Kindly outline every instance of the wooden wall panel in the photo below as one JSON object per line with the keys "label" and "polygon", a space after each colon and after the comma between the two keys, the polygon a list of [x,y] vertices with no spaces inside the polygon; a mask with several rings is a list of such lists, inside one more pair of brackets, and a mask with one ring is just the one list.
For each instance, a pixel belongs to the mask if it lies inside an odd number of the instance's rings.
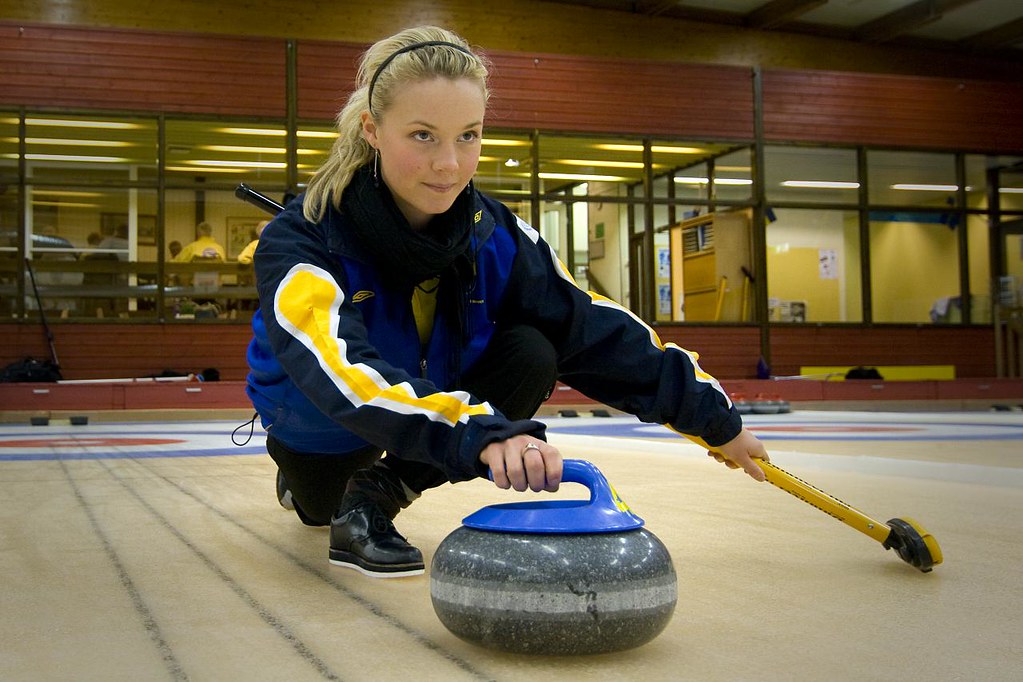
{"label": "wooden wall panel", "polygon": [[500,127],[588,132],[613,132],[660,136],[714,137],[732,140],[753,138],[753,113],[751,71],[738,67],[547,55],[488,52],[493,62],[492,93],[489,124]]}
{"label": "wooden wall panel", "polygon": [[[247,375],[246,350],[252,333],[247,325],[193,324],[142,325],[69,323],[51,325],[65,379],[129,378],[151,376],[167,369],[196,373],[210,366],[219,369],[223,381],[243,381]],[[775,325],[771,329],[772,375],[779,376],[797,375],[802,365],[845,365],[954,364],[957,379],[975,379],[995,376],[993,329],[986,327],[901,326],[860,328]],[[725,327],[670,325],[654,327],[661,339],[699,353],[701,367],[719,379],[737,381],[754,379],[760,354],[760,328],[753,326],[733,326]],[[0,324],[0,367],[30,355],[42,360],[50,357],[43,331],[34,324]]]}
{"label": "wooden wall panel", "polygon": [[333,42],[301,40],[297,45],[297,115],[304,119],[333,119],[344,104],[355,84],[358,59],[367,46]]}
{"label": "wooden wall panel", "polygon": [[[751,71],[738,67],[680,64],[502,52],[486,52],[492,63],[490,100],[487,125],[494,127],[665,136],[687,136],[745,140],[753,137],[753,120]],[[298,115],[306,119],[332,119],[343,104],[355,81],[356,62],[365,46],[300,40],[298,47]]]}
{"label": "wooden wall panel", "polygon": [[700,356],[700,365],[704,370],[720,380],[728,378],[737,379],[755,378],[757,365],[760,355],[760,333],[758,327],[724,327],[668,325],[654,327],[663,343],[671,342],[687,350],[695,352]]}
{"label": "wooden wall panel", "polygon": [[763,72],[763,113],[765,138],[769,141],[880,145],[1001,152],[1023,149],[1023,84],[887,75],[808,71],[768,70]]}
{"label": "wooden wall panel", "polygon": [[0,22],[0,71],[3,75],[0,104],[35,107],[59,107],[282,117],[286,114],[286,44],[283,40],[109,29],[85,29],[48,26],[19,26]]}
{"label": "wooden wall panel", "polygon": [[[232,324],[84,324],[51,324],[56,349],[64,379],[133,378],[150,376],[168,369],[184,373],[197,373],[207,368],[217,368],[223,380],[243,380],[247,374],[246,351],[252,332],[248,325]],[[43,331],[35,324],[0,324],[0,367],[29,356],[49,360],[50,354]]]}
{"label": "wooden wall panel", "polygon": [[780,376],[798,375],[801,366],[858,365],[954,365],[956,378],[992,377],[996,375],[993,328],[989,327],[920,326],[846,327],[784,326],[776,325],[770,331],[772,374]]}

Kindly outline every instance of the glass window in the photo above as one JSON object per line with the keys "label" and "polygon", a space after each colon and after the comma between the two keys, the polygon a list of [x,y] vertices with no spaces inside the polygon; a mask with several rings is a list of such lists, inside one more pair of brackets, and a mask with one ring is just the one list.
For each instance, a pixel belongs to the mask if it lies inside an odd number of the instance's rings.
{"label": "glass window", "polygon": [[970,154],[965,157],[967,184],[967,207],[974,209],[988,209],[988,170],[999,170],[998,178],[999,186],[999,203],[1002,210],[1016,211],[1023,210],[1023,157],[980,155]]}
{"label": "glass window", "polygon": [[539,175],[542,193],[561,192],[585,184],[604,193],[608,184],[621,185],[620,196],[626,196],[628,186],[641,184],[644,178],[642,144],[622,144],[617,141],[600,138],[568,137],[553,135],[542,135],[539,140],[539,154],[540,160]]}
{"label": "glass window", "polygon": [[310,124],[300,124],[297,131],[298,146],[297,163],[297,180],[300,188],[304,188],[312,176],[325,162],[334,143],[338,136],[334,127]]}
{"label": "glass window", "polygon": [[876,205],[907,205],[925,207],[955,206],[957,186],[954,154],[885,151],[869,150],[867,154],[869,184],[868,197],[870,203]]}
{"label": "glass window", "polygon": [[[31,259],[44,309],[57,310],[65,317],[147,316],[153,314],[155,290],[155,269],[150,263],[156,248],[156,191],[145,189],[31,185],[26,187],[27,204],[26,223],[29,240],[28,254]],[[34,300],[28,307],[36,308]]]}
{"label": "glass window", "polygon": [[138,181],[155,183],[157,164],[157,122],[153,119],[60,115],[29,114],[26,118],[26,175],[37,183],[66,181],[95,184],[121,184]]}
{"label": "glass window", "polygon": [[873,315],[876,322],[927,323],[940,320],[949,301],[960,295],[958,240],[956,229],[950,225],[946,214],[901,212],[884,215],[872,213],[870,225],[870,245],[872,300]]}
{"label": "glass window", "polygon": [[5,185],[18,183],[19,137],[19,115],[15,112],[6,112],[0,111],[0,181]]}
{"label": "glass window", "polygon": [[859,224],[857,211],[809,209],[777,209],[766,230],[769,319],[776,322],[860,322],[862,318]]}
{"label": "glass window", "polygon": [[[487,131],[482,141],[480,161],[474,181],[478,189],[501,199],[519,200],[530,195],[531,170],[532,166],[531,155],[532,143],[529,135]],[[529,215],[516,212],[528,221]]]}
{"label": "glass window", "polygon": [[765,189],[767,200],[774,202],[852,204],[858,203],[857,150],[848,149],[766,146],[764,154],[765,162]]}
{"label": "glass window", "polygon": [[[751,213],[749,209],[724,209],[685,220],[672,227],[666,244],[658,244],[659,248],[667,247],[671,256],[669,272],[665,273],[662,253],[655,254],[656,280],[661,286],[667,274],[671,284],[671,319],[691,321],[743,321],[752,319],[752,288],[745,273],[752,272],[750,241]],[[658,296],[658,311],[663,307],[663,294],[660,290],[654,293]]]}
{"label": "glass window", "polygon": [[693,165],[677,170],[672,177],[675,186],[674,197],[679,199],[688,201],[709,200],[709,178],[708,163],[700,162]]}
{"label": "glass window", "polygon": [[[968,215],[967,220],[967,232],[969,260],[969,283],[971,295],[971,317],[970,322],[978,324],[991,324],[992,301],[990,293],[991,283],[989,252],[989,221],[987,216]],[[957,321],[953,315],[946,320],[952,322]]]}
{"label": "glass window", "polygon": [[[283,125],[247,122],[168,120],[166,124],[167,153],[165,166],[169,184],[226,184],[244,182],[258,188],[283,188],[287,186],[286,132]],[[298,155],[300,159],[314,155],[306,153],[300,140]]]}
{"label": "glass window", "polygon": [[748,201],[752,196],[752,171],[751,148],[745,147],[715,158],[713,165],[714,194],[712,198],[719,201]]}

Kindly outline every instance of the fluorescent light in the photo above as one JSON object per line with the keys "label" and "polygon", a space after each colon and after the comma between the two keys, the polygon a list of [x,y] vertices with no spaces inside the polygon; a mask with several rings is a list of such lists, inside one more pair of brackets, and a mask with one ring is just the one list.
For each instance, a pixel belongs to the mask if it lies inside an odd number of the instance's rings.
{"label": "fluorescent light", "polygon": [[1004,187],[999,189],[999,193],[1012,193],[1023,194],[1023,187]]}
{"label": "fluorescent light", "polygon": [[37,206],[53,206],[65,208],[94,208],[99,207],[99,204],[93,203],[65,202],[59,201],[32,201],[32,205]]}
{"label": "fluorescent light", "polygon": [[480,141],[482,145],[497,146],[529,146],[530,142],[528,141],[511,139],[493,138],[484,138]]}
{"label": "fluorescent light", "polygon": [[207,173],[244,173],[247,171],[242,168],[219,168],[211,167],[198,169],[200,168],[180,166],[166,166],[164,170],[175,172],[185,172],[193,174],[198,172]]}
{"label": "fluorescent light", "polygon": [[[743,186],[752,184],[752,179],[734,178],[714,178],[714,184],[719,185],[724,185]],[[679,176],[674,176],[674,182],[680,184],[689,184],[693,185],[700,184],[709,184],[709,179],[705,177]]]}
{"label": "fluorescent light", "polygon": [[797,180],[787,180],[780,183],[780,185],[785,187],[802,188],[831,189],[858,189],[861,185],[857,182],[834,181]]}
{"label": "fluorescent light", "polygon": [[[706,154],[707,150],[695,147],[683,146],[652,145],[651,150],[656,153],[677,154]],[[595,148],[610,151],[643,152],[643,146],[638,144],[619,144],[605,143],[595,145]]]}
{"label": "fluorescent light", "polygon": [[914,184],[906,183],[904,184],[897,184],[891,185],[891,189],[900,190],[930,191],[953,192],[959,190],[958,185],[936,184]]}
{"label": "fluorescent light", "polygon": [[26,125],[33,125],[63,127],[100,128],[109,129],[136,129],[142,127],[137,124],[124,122],[93,120],[70,120],[60,119],[26,118]]}
{"label": "fluorescent light", "polygon": [[228,127],[216,129],[215,132],[234,134],[256,135],[279,136],[286,136],[286,131],[282,129],[252,128],[239,127]]}
{"label": "fluorescent light", "polygon": [[100,192],[77,191],[63,190],[39,189],[33,188],[31,192],[33,196],[42,196],[40,195],[51,196],[78,197],[99,197],[104,195]]}
{"label": "fluorescent light", "polygon": [[[55,138],[26,137],[25,142],[29,144],[72,146],[118,147],[124,147],[131,146],[129,142],[105,140],[69,139]],[[15,137],[9,141],[18,141]]]}
{"label": "fluorescent light", "polygon": [[244,161],[202,159],[190,160],[182,161],[185,165],[206,166],[238,168],[286,169],[286,163],[280,162]]}
{"label": "fluorescent light", "polygon": [[597,181],[616,182],[622,182],[630,180],[624,177],[592,174],[556,173],[541,172],[538,176],[542,179],[561,180]]}
{"label": "fluorescent light", "polygon": [[[284,137],[288,132],[282,129],[272,128],[227,127],[214,130],[218,132],[232,134],[272,136]],[[333,131],[323,131],[297,130],[297,136],[301,138],[313,138],[332,139],[338,137],[338,133]]]}
{"label": "fluorescent light", "polygon": [[557,160],[552,160],[548,163],[573,166],[618,168],[631,169],[642,169],[645,165],[641,162],[610,161],[596,160],[574,159],[561,159]]}
{"label": "fluorescent light", "polygon": [[120,157],[90,156],[84,155],[67,155],[30,153],[25,155],[26,160],[41,161],[89,162],[104,163],[127,163],[131,159]]}

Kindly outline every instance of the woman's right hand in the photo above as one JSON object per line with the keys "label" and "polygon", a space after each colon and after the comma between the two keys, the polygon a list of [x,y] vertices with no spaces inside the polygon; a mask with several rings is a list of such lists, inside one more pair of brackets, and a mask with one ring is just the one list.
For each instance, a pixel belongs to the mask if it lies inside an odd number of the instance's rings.
{"label": "woman's right hand", "polygon": [[521,493],[528,488],[536,493],[542,490],[553,492],[557,490],[561,482],[563,467],[562,455],[557,448],[542,440],[529,435],[519,435],[504,441],[498,441],[490,444],[484,448],[479,457],[480,461],[489,467],[495,485],[503,489],[513,488]]}

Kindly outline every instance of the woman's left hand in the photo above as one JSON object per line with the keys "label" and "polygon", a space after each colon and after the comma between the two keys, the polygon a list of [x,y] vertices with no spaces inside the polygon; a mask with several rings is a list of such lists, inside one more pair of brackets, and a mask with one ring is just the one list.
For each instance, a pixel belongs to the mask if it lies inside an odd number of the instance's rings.
{"label": "woman's left hand", "polygon": [[492,443],[484,448],[479,457],[480,461],[489,467],[495,484],[502,489],[512,488],[521,493],[528,488],[536,493],[542,490],[550,492],[557,491],[561,481],[563,468],[562,455],[557,448],[542,440],[528,435],[522,435]]}

